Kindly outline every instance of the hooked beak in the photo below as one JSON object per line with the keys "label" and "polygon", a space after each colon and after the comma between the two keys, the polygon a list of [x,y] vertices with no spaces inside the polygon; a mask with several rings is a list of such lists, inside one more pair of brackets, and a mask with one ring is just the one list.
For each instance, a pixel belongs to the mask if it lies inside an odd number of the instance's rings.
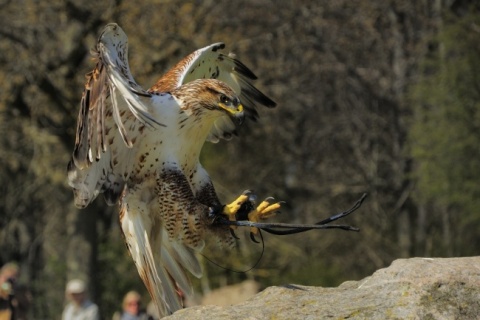
{"label": "hooked beak", "polygon": [[235,107],[231,106],[227,106],[224,104],[220,103],[219,105],[221,109],[225,110],[227,113],[237,125],[239,125],[243,124],[245,117],[244,108],[242,104],[239,104]]}

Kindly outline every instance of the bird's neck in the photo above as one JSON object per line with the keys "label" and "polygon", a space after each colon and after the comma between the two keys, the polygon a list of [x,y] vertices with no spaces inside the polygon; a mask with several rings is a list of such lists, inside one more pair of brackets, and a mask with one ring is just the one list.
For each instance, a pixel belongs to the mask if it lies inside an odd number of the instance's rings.
{"label": "bird's neck", "polygon": [[[200,153],[208,135],[212,128],[215,120],[214,118],[209,118],[196,115],[189,115],[181,113],[178,118],[177,124],[178,122],[177,128],[172,128],[172,132],[169,136],[174,138],[164,142],[168,144],[169,149],[171,153],[172,160],[176,162],[180,165],[182,170],[188,171],[193,169],[198,165]],[[169,128],[164,128],[168,130]]]}

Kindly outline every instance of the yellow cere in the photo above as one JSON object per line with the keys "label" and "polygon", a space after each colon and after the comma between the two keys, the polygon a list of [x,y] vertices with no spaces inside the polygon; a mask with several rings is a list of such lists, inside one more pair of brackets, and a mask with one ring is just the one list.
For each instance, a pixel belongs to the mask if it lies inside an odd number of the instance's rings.
{"label": "yellow cere", "polygon": [[236,109],[231,107],[229,107],[222,103],[219,103],[219,106],[223,109],[232,114],[235,114],[243,112],[244,109],[242,104],[239,104],[237,108]]}

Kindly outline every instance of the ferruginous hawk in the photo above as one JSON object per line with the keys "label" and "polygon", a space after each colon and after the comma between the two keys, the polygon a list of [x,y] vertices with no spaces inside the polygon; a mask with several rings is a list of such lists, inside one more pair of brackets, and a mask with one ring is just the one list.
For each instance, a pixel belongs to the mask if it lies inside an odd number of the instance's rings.
{"label": "ferruginous hawk", "polygon": [[[146,90],[136,83],[130,72],[127,55],[127,36],[118,24],[107,24],[100,36],[93,52],[97,62],[93,71],[88,74],[79,112],[75,145],[72,158],[68,166],[68,181],[74,192],[76,207],[85,208],[101,192],[109,206],[119,203],[121,225],[129,251],[144,282],[161,315],[169,314],[183,307],[176,288],[188,294],[192,291],[187,271],[198,277],[203,273],[194,252],[203,249],[205,236],[215,237],[221,245],[230,246],[235,242],[229,226],[214,224],[217,215],[222,215],[233,221],[240,206],[248,201],[249,195],[243,194],[229,205],[223,206],[217,196],[208,174],[199,162],[199,155],[205,140],[215,142],[222,138],[230,138],[244,118],[256,119],[256,106],[275,107],[275,103],[252,85],[255,75],[244,65],[234,57],[220,53],[225,46],[221,43],[213,44],[190,54],[169,71],[150,89]],[[250,222],[270,216],[281,205],[265,201],[247,215]]]}

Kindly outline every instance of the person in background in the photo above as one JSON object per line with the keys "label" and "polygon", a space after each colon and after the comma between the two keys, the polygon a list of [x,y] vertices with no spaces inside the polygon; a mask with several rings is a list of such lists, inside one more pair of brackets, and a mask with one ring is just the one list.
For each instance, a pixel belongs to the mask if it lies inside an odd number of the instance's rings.
{"label": "person in background", "polygon": [[116,312],[113,316],[112,320],[153,320],[154,318],[146,313],[144,309],[142,308],[141,303],[141,297],[139,293],[135,291],[130,291],[123,297],[122,308],[123,309],[122,313]]}
{"label": "person in background", "polygon": [[17,264],[13,262],[8,262],[0,270],[0,320],[22,320],[27,319],[28,309],[31,302],[31,295],[28,289],[24,286],[18,283],[18,279],[20,275],[20,269]]}
{"label": "person in background", "polygon": [[91,301],[87,298],[85,282],[79,279],[75,279],[68,282],[66,288],[66,294],[67,298],[70,302],[66,306],[62,314],[62,320],[99,320],[99,315],[98,306]]}

